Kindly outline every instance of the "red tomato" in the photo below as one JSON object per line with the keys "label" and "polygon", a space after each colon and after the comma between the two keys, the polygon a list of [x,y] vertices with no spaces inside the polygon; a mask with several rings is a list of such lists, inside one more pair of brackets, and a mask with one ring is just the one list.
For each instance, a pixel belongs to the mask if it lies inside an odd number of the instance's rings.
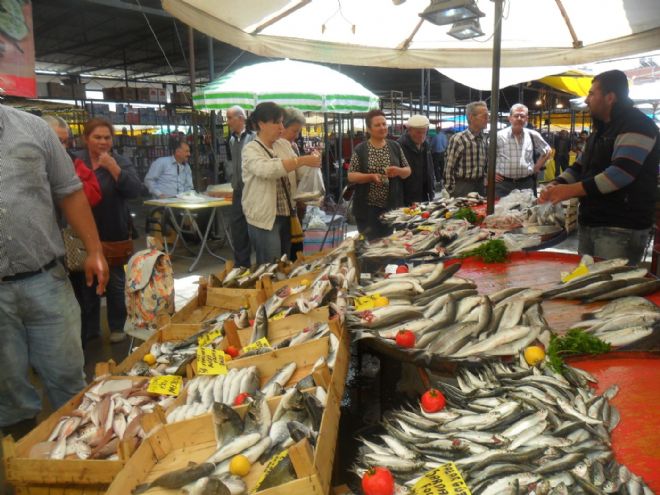
{"label": "red tomato", "polygon": [[233,345],[229,345],[225,350],[224,352],[233,358],[234,358],[239,355],[239,350],[234,346]]}
{"label": "red tomato", "polygon": [[424,219],[426,219],[430,217],[430,212],[426,211],[422,213],[421,216]]}
{"label": "red tomato", "polygon": [[416,339],[415,333],[409,330],[404,329],[398,332],[395,340],[397,345],[404,348],[410,348],[414,347]]}
{"label": "red tomato", "polygon": [[423,410],[428,413],[432,413],[437,412],[441,410],[445,407],[446,403],[445,397],[439,390],[435,389],[430,389],[424,393],[421,399],[421,405]]}
{"label": "red tomato", "polygon": [[396,273],[399,274],[404,273],[408,273],[409,271],[408,267],[404,264],[405,265],[399,265],[396,270]]}
{"label": "red tomato", "polygon": [[363,476],[361,484],[365,495],[393,495],[394,491],[394,480],[392,475],[388,469],[381,467],[372,467]]}
{"label": "red tomato", "polygon": [[240,394],[235,398],[233,405],[237,406],[241,405],[245,403],[247,399],[251,397],[249,393],[245,392]]}

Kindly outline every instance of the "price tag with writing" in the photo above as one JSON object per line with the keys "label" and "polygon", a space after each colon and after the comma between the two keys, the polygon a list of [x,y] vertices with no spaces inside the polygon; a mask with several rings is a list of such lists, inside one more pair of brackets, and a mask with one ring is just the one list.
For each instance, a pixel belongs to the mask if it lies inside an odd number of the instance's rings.
{"label": "price tag with writing", "polygon": [[285,310],[277,313],[270,318],[269,321],[277,321],[282,319],[286,317],[287,313],[287,311]]}
{"label": "price tag with writing", "polygon": [[149,380],[147,391],[150,393],[161,395],[165,395],[178,396],[180,392],[183,383],[183,379],[181,376],[169,375],[164,375],[162,376],[154,377]]}
{"label": "price tag with writing", "polygon": [[249,351],[255,350],[266,347],[271,347],[266,337],[264,337],[246,346],[242,349],[242,353],[251,352]]}
{"label": "price tag with writing", "polygon": [[355,299],[355,311],[362,311],[372,309],[379,307],[387,306],[389,302],[388,298],[380,295],[379,293],[375,293],[368,295],[359,297]]}
{"label": "price tag with writing", "polygon": [[215,348],[199,346],[197,350],[197,375],[214,375],[227,374],[228,370],[225,364],[225,355],[223,351]]}
{"label": "price tag with writing", "polygon": [[274,455],[267,463],[265,468],[262,474],[257,481],[254,488],[250,493],[253,493],[257,491],[263,483],[267,476],[288,456],[288,448],[279,453]]}
{"label": "price tag with writing", "polygon": [[472,495],[456,466],[453,462],[449,462],[427,473],[415,484],[410,493],[416,495]]}
{"label": "price tag with writing", "polygon": [[216,328],[198,337],[198,346],[204,346],[215,340],[217,338],[222,335],[222,328]]}
{"label": "price tag with writing", "polygon": [[422,225],[417,227],[418,230],[423,231],[433,232],[437,229],[433,226],[427,225]]}

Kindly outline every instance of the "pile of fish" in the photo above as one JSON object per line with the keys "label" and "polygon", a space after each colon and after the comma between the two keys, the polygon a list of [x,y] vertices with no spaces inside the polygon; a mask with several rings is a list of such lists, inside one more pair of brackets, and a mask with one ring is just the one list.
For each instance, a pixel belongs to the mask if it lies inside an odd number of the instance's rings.
{"label": "pile of fish", "polygon": [[389,304],[383,307],[349,314],[346,320],[356,339],[377,339],[382,344],[394,347],[394,339],[400,330],[409,330],[415,333],[415,347],[407,351],[411,360],[419,365],[430,366],[434,358],[457,359],[479,357],[514,355],[537,339],[548,345],[551,333],[541,311],[539,292],[522,289],[505,289],[487,296],[478,295],[475,285],[472,281],[454,276],[460,267],[458,263],[446,267],[440,263],[419,265],[406,274],[377,281],[361,289],[368,294],[376,293],[389,298]]}
{"label": "pile of fish", "polygon": [[660,308],[654,303],[642,297],[631,296],[622,298],[612,301],[597,311],[590,313],[586,313],[582,315],[583,320],[572,326],[581,328],[614,347],[622,347],[630,345],[652,335],[655,329],[660,322]]}
{"label": "pile of fish", "polygon": [[[229,473],[229,463],[235,455],[243,454],[252,465],[258,462],[264,464],[273,456],[306,437],[313,446],[318,435],[325,404],[325,395],[313,394],[304,391],[299,387],[293,387],[283,395],[276,409],[272,415],[265,397],[260,395],[253,401],[248,404],[248,409],[244,419],[233,409],[225,404],[213,403],[212,407],[217,445],[217,449],[206,461],[164,474],[153,481],[136,487],[133,493],[137,494],[145,492],[154,487],[162,487],[172,489],[182,488],[181,492],[189,495],[212,494],[223,494],[242,495],[248,493],[248,488],[242,479]],[[276,486],[296,478],[288,453],[274,469],[267,474],[259,486],[254,488],[260,490]]]}
{"label": "pile of fish", "polygon": [[574,277],[568,282],[542,292],[542,297],[553,299],[579,299],[586,303],[608,300],[631,296],[644,296],[660,290],[660,280],[656,278],[647,278],[647,269],[627,266],[628,260],[621,258],[611,259],[595,263],[591,257],[584,257],[582,263],[588,270],[585,274]]}
{"label": "pile of fish", "polygon": [[644,494],[653,493],[640,478],[615,461],[610,445],[610,434],[620,420],[619,412],[609,402],[619,390],[615,385],[598,396],[588,384],[597,382],[590,374],[580,369],[567,366],[566,378],[543,366],[542,370],[529,367],[521,357],[520,364],[504,364],[498,361],[475,368],[458,367],[455,384],[440,380],[436,385],[446,397],[448,406],[436,413],[425,413],[419,405],[395,410],[386,414],[383,422],[384,432],[369,440],[362,439],[354,471],[359,477],[371,466],[387,467],[392,473],[402,493],[417,482],[423,474],[447,462],[454,462],[474,495],[514,494],[529,493],[556,495],[627,493]]}
{"label": "pile of fish", "polygon": [[[297,367],[296,362],[291,362],[278,370],[261,388],[259,370],[254,366],[243,368],[232,368],[226,375],[208,376],[198,376],[190,380],[184,389],[185,403],[174,407],[167,412],[166,419],[168,423],[172,423],[189,419],[210,412],[214,404],[222,404],[233,406],[237,397],[247,393],[249,398],[262,397],[266,399],[287,393],[285,387],[295,372]],[[314,365],[310,374],[299,381],[296,385],[301,388],[311,388],[316,386],[312,376],[313,372],[327,362],[321,357]]]}
{"label": "pile of fish", "polygon": [[485,198],[476,193],[470,193],[467,197],[453,198],[446,195],[429,202],[420,202],[411,207],[404,207],[388,211],[382,214],[381,218],[383,222],[392,226],[399,230],[409,230],[417,228],[421,226],[427,226],[442,223],[448,213],[452,213],[461,208],[475,206],[485,203]]}
{"label": "pile of fish", "polygon": [[142,415],[152,412],[157,405],[168,407],[174,399],[161,397],[147,392],[147,380],[136,381],[128,379],[101,380],[84,393],[80,405],[68,415],[62,417],[50,433],[47,441],[34,444],[27,457],[36,458],[63,459],[68,458],[118,460],[117,450],[120,441],[132,442],[134,449],[145,436],[141,423]]}

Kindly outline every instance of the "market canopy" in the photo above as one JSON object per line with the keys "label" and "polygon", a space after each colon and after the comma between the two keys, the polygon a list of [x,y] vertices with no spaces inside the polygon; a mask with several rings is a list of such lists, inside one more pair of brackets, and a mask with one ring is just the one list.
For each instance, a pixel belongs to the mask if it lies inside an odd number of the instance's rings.
{"label": "market canopy", "polygon": [[[361,0],[343,2],[300,0],[222,0],[162,0],[163,7],[174,16],[196,29],[219,40],[262,56],[354,65],[402,68],[475,67],[492,67],[491,36],[493,32],[494,4],[491,0],[477,0],[478,8],[486,14],[480,21],[484,36],[471,40],[456,40],[448,35],[449,26],[437,26],[421,19],[419,15],[429,4],[429,0]],[[572,0],[563,2],[566,18],[562,14],[557,0],[508,0],[505,5],[502,26],[501,67],[569,66],[641,53],[657,49],[660,44],[660,11],[657,0]],[[571,23],[575,38],[571,34],[566,19]]]}
{"label": "market canopy", "polygon": [[265,101],[273,101],[283,106],[294,107],[303,111],[344,113],[355,112],[366,112],[373,108],[378,108],[379,100],[377,96],[349,77],[330,68],[316,64],[287,60],[267,62],[244,67],[219,78],[194,94],[193,99],[195,108],[209,110],[226,109],[238,104],[248,111],[254,109],[258,103]]}

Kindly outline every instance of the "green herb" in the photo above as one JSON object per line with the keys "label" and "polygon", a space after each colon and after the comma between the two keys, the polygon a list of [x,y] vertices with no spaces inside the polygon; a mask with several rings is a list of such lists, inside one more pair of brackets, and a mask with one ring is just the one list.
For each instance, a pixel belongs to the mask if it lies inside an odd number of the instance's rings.
{"label": "green herb", "polygon": [[562,373],[564,366],[564,357],[570,355],[586,354],[593,355],[604,353],[610,351],[611,346],[607,343],[580,328],[573,328],[568,331],[566,335],[562,337],[553,335],[547,350],[547,355],[550,366],[557,372]]}
{"label": "green herb", "polygon": [[508,251],[503,240],[499,239],[493,239],[482,244],[478,247],[461,255],[462,258],[473,256],[479,257],[486,263],[497,263],[506,261]]}
{"label": "green herb", "polygon": [[457,219],[464,219],[473,224],[477,223],[478,218],[476,213],[472,209],[464,207],[456,211],[452,216],[452,218]]}

